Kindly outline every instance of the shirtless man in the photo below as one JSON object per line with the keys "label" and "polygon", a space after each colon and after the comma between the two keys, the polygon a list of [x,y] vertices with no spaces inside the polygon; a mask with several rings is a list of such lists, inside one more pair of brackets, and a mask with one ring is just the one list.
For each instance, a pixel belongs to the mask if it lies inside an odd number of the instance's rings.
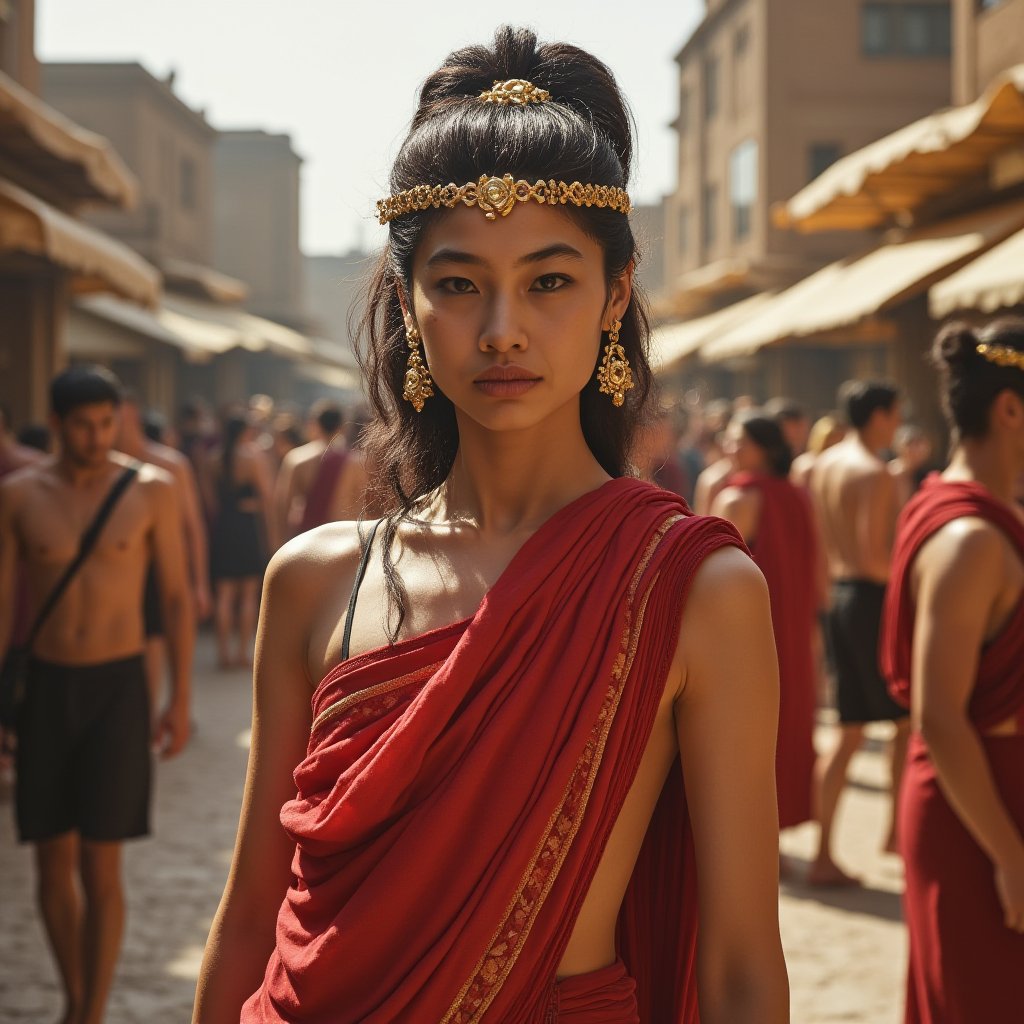
{"label": "shirtless man", "polygon": [[[311,424],[315,437],[309,442],[291,451],[285,456],[275,484],[274,507],[278,536],[284,540],[329,521],[360,519],[364,511],[362,503],[367,480],[361,453],[346,448],[343,436],[344,416],[340,406],[327,402],[316,403],[311,412]],[[311,522],[307,507],[318,485],[329,484],[331,493],[324,497],[323,507]],[[343,463],[337,467],[329,467],[323,460],[329,450],[336,455],[343,455]],[[318,479],[322,473],[333,471],[331,480]]]}
{"label": "shirtless man", "polygon": [[907,712],[890,699],[877,662],[878,635],[898,511],[897,485],[880,453],[891,447],[900,419],[899,396],[895,387],[882,383],[849,380],[839,391],[840,406],[852,429],[845,439],[819,456],[811,480],[811,493],[821,526],[831,585],[831,605],[827,617],[827,629],[835,666],[840,738],[837,748],[820,759],[815,771],[815,804],[821,831],[819,850],[808,879],[814,885],[854,884],[832,859],[831,840],[835,816],[850,761],[862,742],[866,722],[891,721],[897,726],[892,749],[893,814],[886,849],[895,852],[895,805],[909,732]]}
{"label": "shirtless man", "polygon": [[[34,843],[40,911],[62,981],[66,1003],[63,1024],[101,1024],[121,942],[125,916],[121,869],[122,842],[148,833],[151,742],[167,757],[177,754],[187,742],[194,628],[174,483],[163,470],[144,464],[113,510],[95,546],[42,628],[30,655],[25,701],[19,711],[17,737],[17,824],[21,841]],[[25,561],[33,617],[76,553],[81,535],[130,461],[112,452],[117,437],[121,393],[117,379],[100,367],[76,367],[60,374],[51,386],[51,422],[59,453],[0,482],[0,658],[9,648],[16,561]],[[152,734],[144,666],[143,584],[150,559],[156,561],[174,674],[172,695]]]}
{"label": "shirtless man", "polygon": [[[122,401],[117,449],[132,459],[159,467],[170,475],[177,492],[178,506],[181,511],[181,526],[187,554],[195,615],[198,621],[205,621],[211,609],[207,539],[196,478],[189,459],[177,450],[151,440],[145,433],[142,410],[137,396],[129,390]],[[160,706],[167,659],[167,649],[161,615],[161,598],[155,572],[152,566],[147,574],[144,602],[146,674],[150,692],[151,709]]]}
{"label": "shirtless man", "polygon": [[43,456],[38,450],[19,443],[11,430],[11,421],[8,409],[0,404],[0,479],[16,470],[39,461]]}

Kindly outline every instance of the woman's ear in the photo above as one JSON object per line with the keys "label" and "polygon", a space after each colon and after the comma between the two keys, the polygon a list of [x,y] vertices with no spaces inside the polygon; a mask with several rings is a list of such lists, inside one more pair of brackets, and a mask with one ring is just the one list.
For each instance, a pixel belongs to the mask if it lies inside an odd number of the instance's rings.
{"label": "woman's ear", "polygon": [[416,327],[415,320],[412,314],[411,303],[406,295],[404,288],[399,284],[395,283],[396,290],[402,311],[403,317],[407,331]]}
{"label": "woman's ear", "polygon": [[631,301],[635,266],[631,260],[624,271],[610,282],[608,302],[606,308],[605,325],[609,324],[616,320],[622,320]]}

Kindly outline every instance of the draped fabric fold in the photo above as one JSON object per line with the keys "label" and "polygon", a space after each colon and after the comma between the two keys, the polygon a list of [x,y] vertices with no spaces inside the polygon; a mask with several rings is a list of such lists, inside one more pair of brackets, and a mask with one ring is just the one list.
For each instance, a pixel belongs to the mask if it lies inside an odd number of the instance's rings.
{"label": "draped fabric fold", "polygon": [[[946,524],[957,518],[976,517],[989,521],[1008,537],[1024,561],[1024,523],[1005,504],[995,499],[983,485],[968,481],[946,481],[934,473],[927,478],[901,514],[890,582],[887,592],[880,639],[879,658],[893,699],[909,709],[914,616],[915,608],[910,583],[911,565],[922,545]],[[976,683],[969,705],[970,717],[982,729],[992,727],[1021,712],[1024,707],[1024,601],[1024,596],[997,637],[983,647],[980,656]]]}
{"label": "draped fabric fold", "polygon": [[[992,861],[951,806],[923,735],[912,734],[899,799],[898,833],[906,878],[903,903],[910,938],[905,1024],[1017,1024],[1024,1019],[1024,991],[1020,984],[1020,970],[1024,962],[1024,936],[1006,927]],[[933,474],[905,508],[900,520],[880,639],[880,661],[894,699],[910,707],[915,604],[911,590],[911,572],[916,555],[929,538],[949,522],[962,517],[977,517],[992,523],[1006,535],[1024,561],[1024,521],[976,482],[946,481]],[[982,648],[967,713],[976,727],[993,783],[1010,818],[1024,835],[1024,735],[989,735],[986,730],[1015,716],[1024,727],[1024,594],[997,636]]]}
{"label": "draped fabric fold", "polygon": [[769,590],[774,634],[779,667],[780,689],[779,725],[776,752],[776,777],[780,829],[794,827],[812,819],[811,795],[813,771],[816,757],[813,738],[817,697],[813,641],[818,604],[817,581],[818,540],[808,493],[785,479],[762,473],[740,472],[728,480],[730,486],[757,491],[762,498],[756,536],[750,542],[751,555],[765,577]]}
{"label": "draped fabric fold", "polygon": [[[298,795],[282,809],[282,823],[295,842],[294,879],[279,913],[276,945],[262,985],[243,1007],[242,1022],[412,1022],[540,1024],[550,1007],[556,970],[611,830],[639,765],[666,681],[688,587],[704,556],[725,545],[743,546],[733,528],[719,519],[693,516],[679,498],[634,480],[619,478],[580,498],[556,514],[525,543],[472,618],[348,660],[327,675],[313,696],[314,722],[306,758],[294,772]],[[641,1019],[651,1024],[697,1021],[694,973],[696,909],[683,786],[677,772],[666,786],[631,883],[620,926],[621,957],[637,982]]]}

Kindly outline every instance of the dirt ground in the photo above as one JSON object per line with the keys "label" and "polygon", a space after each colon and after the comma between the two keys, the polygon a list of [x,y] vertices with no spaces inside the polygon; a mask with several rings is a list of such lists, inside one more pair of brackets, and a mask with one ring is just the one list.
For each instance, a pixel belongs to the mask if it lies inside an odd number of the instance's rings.
{"label": "dirt ground", "polygon": [[[249,682],[244,673],[220,674],[204,667],[196,675],[196,712],[200,728],[185,756],[159,767],[153,839],[128,845],[126,853],[129,917],[125,945],[109,1007],[108,1024],[187,1024],[205,938],[225,880],[236,825],[245,765],[249,711]],[[900,919],[901,869],[897,858],[880,853],[887,813],[883,729],[854,761],[853,783],[842,808],[836,848],[846,868],[865,877],[865,887],[855,891],[814,891],[796,882],[784,884],[780,896],[781,919],[791,981],[794,1024],[897,1024],[901,1017],[906,938]],[[8,794],[0,798],[0,1022],[56,1022],[60,1007],[56,980],[34,904],[30,851],[15,844]],[[784,836],[783,847],[799,871],[813,850],[814,828],[805,826]],[[212,666],[213,651],[205,639],[196,658],[200,666]],[[831,742],[830,727],[821,729],[820,743]]]}

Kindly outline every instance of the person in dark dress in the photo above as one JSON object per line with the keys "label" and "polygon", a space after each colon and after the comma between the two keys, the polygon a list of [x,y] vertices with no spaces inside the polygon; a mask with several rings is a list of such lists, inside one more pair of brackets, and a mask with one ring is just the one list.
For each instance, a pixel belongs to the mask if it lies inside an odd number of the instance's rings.
{"label": "person in dark dress", "polygon": [[[232,414],[224,420],[221,447],[212,452],[206,465],[204,490],[210,522],[210,575],[214,591],[214,608],[219,668],[251,666],[260,585],[274,541],[269,511],[271,489],[270,472],[264,455],[254,444],[252,426],[247,416]],[[231,653],[233,634],[235,639],[235,653]]]}

